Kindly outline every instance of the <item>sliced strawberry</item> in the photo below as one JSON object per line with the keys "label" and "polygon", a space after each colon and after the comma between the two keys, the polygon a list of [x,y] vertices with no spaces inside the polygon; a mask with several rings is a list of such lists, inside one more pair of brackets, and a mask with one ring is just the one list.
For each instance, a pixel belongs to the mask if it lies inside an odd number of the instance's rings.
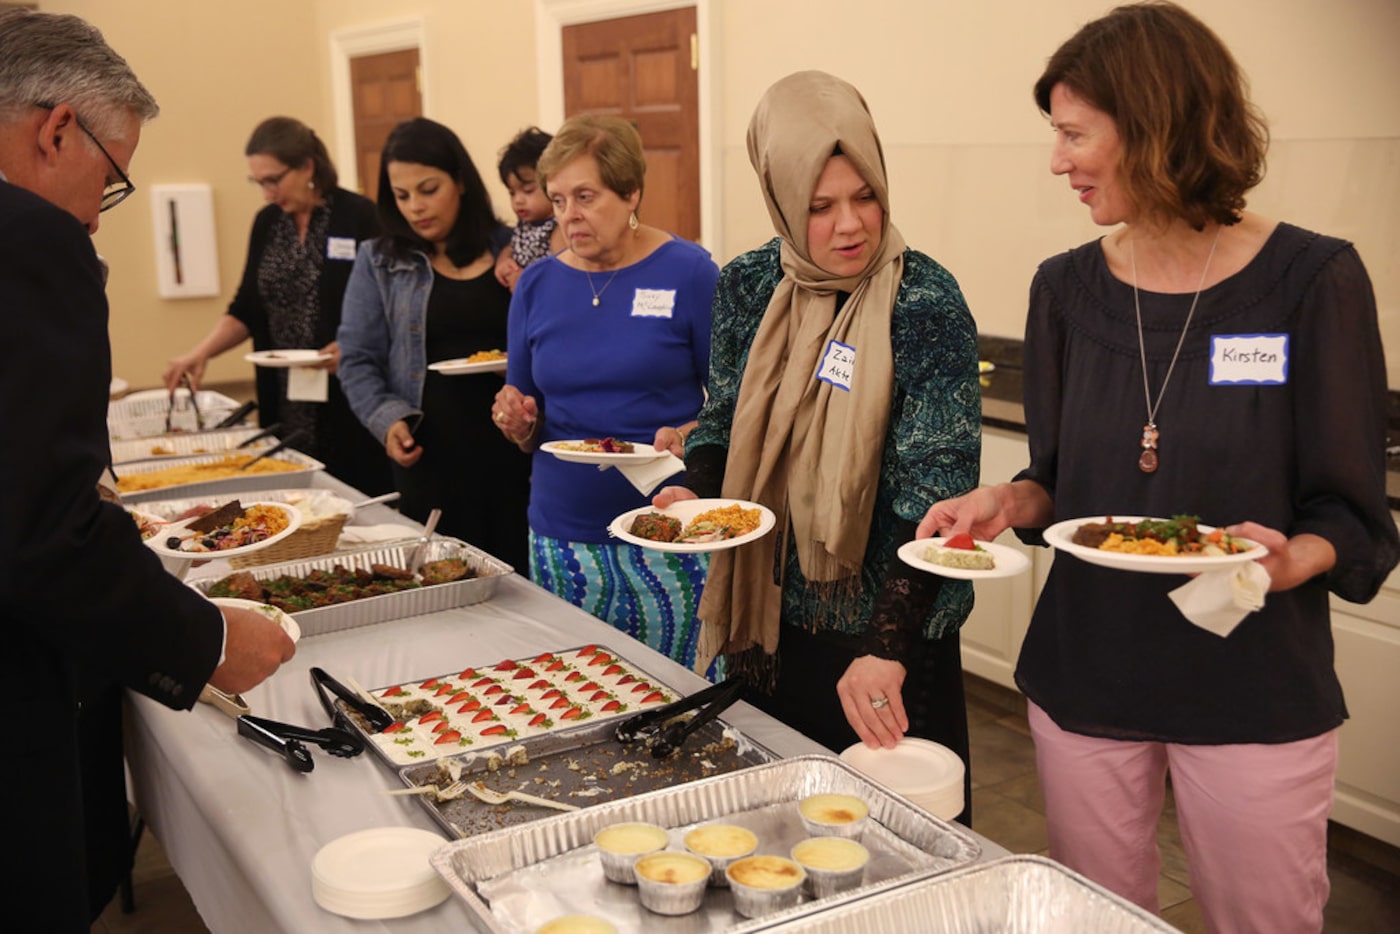
{"label": "sliced strawberry", "polygon": [[615,659],[610,655],[606,653],[600,653],[587,663],[592,666],[611,664]]}
{"label": "sliced strawberry", "polygon": [[400,696],[406,693],[402,687],[398,686],[394,686],[385,690],[381,696],[386,697]]}
{"label": "sliced strawberry", "polygon": [[407,728],[407,724],[401,721],[397,721],[384,728],[383,733],[394,733],[399,732]]}
{"label": "sliced strawberry", "polygon": [[611,712],[626,709],[618,700],[612,700],[602,706],[601,710],[604,712]]}
{"label": "sliced strawberry", "polygon": [[596,691],[601,689],[601,685],[594,681],[589,681],[588,683],[582,686],[579,690],[582,692]]}
{"label": "sliced strawberry", "polygon": [[497,664],[493,669],[497,671],[507,671],[514,670],[518,665],[512,660],[507,659]]}
{"label": "sliced strawberry", "polygon": [[442,682],[435,692],[435,696],[441,696],[458,691],[455,685],[449,682]]}
{"label": "sliced strawberry", "polygon": [[518,702],[519,699],[513,695],[504,694],[493,702],[495,706],[501,706]]}
{"label": "sliced strawberry", "polygon": [[461,672],[458,676],[460,680],[468,680],[480,677],[474,668],[467,668]]}
{"label": "sliced strawberry", "polygon": [[438,686],[439,682],[436,678],[430,678],[430,679],[420,684],[421,688],[430,690]]}
{"label": "sliced strawberry", "polygon": [[441,710],[435,710],[421,716],[418,721],[420,724],[424,724],[443,719],[444,715]]}
{"label": "sliced strawberry", "polygon": [[597,649],[596,645],[590,644],[579,650],[578,655],[580,658],[597,654]]}
{"label": "sliced strawberry", "polygon": [[451,729],[451,723],[445,719],[444,719],[437,722],[433,727],[432,732],[440,734],[443,732]]}
{"label": "sliced strawberry", "polygon": [[458,712],[463,714],[471,712],[471,711],[481,709],[482,706],[481,701],[475,698],[472,698],[458,708]]}
{"label": "sliced strawberry", "polygon": [[501,685],[493,683],[484,689],[483,694],[487,696],[502,693],[506,690]]}
{"label": "sliced strawberry", "polygon": [[662,692],[657,690],[654,690],[641,699],[640,703],[645,704],[663,700],[665,700],[666,695]]}
{"label": "sliced strawberry", "polygon": [[549,690],[544,692],[541,696],[541,700],[547,700],[562,696],[562,692],[556,688],[552,688]]}
{"label": "sliced strawberry", "polygon": [[621,672],[625,672],[626,670],[623,666],[616,664],[611,664],[601,673],[605,677],[610,676]]}
{"label": "sliced strawberry", "polygon": [[955,535],[943,542],[943,547],[966,550],[973,550],[977,547],[971,535],[967,533],[960,533]]}
{"label": "sliced strawberry", "polygon": [[617,682],[618,686],[622,686],[633,682],[637,680],[632,674],[628,673],[623,675]]}
{"label": "sliced strawberry", "polygon": [[549,688],[551,687],[551,682],[544,679],[538,679],[529,685],[528,690],[537,690]]}
{"label": "sliced strawberry", "polygon": [[465,701],[471,699],[472,695],[468,691],[462,690],[453,694],[445,703],[450,705],[460,703]]}
{"label": "sliced strawberry", "polygon": [[480,735],[484,736],[495,735],[502,735],[507,733],[507,727],[503,724],[495,724],[480,731]]}
{"label": "sliced strawberry", "polygon": [[574,719],[581,717],[584,713],[582,708],[575,706],[564,712],[559,719],[563,720]]}
{"label": "sliced strawberry", "polygon": [[608,692],[604,690],[599,690],[591,694],[590,701],[597,702],[606,698],[610,698],[612,695]]}
{"label": "sliced strawberry", "polygon": [[487,686],[488,685],[497,683],[495,678],[483,676],[472,684],[471,687],[475,688]]}
{"label": "sliced strawberry", "polygon": [[532,717],[528,725],[532,727],[542,725],[551,726],[552,724],[544,713],[540,713]]}
{"label": "sliced strawberry", "polygon": [[549,652],[545,652],[538,656],[532,660],[532,664],[542,664],[555,658],[555,656]]}
{"label": "sliced strawberry", "polygon": [[550,709],[553,710],[571,706],[571,702],[565,697],[561,695],[550,705]]}
{"label": "sliced strawberry", "polygon": [[521,703],[510,710],[510,714],[522,714],[531,712],[533,710],[528,703]]}
{"label": "sliced strawberry", "polygon": [[571,672],[565,677],[566,682],[574,682],[580,680],[584,680],[586,677],[576,670]]}
{"label": "sliced strawberry", "polygon": [[565,667],[565,663],[561,659],[556,659],[548,665],[546,670],[550,672],[561,670]]}
{"label": "sliced strawberry", "polygon": [[516,671],[512,678],[516,680],[535,677],[535,672],[531,669],[527,667],[522,667]]}
{"label": "sliced strawberry", "polygon": [[637,693],[652,690],[652,686],[646,682],[640,682],[632,688],[632,693]]}
{"label": "sliced strawberry", "polygon": [[475,714],[472,719],[473,724],[485,721],[498,719],[493,711],[486,709],[482,709]]}
{"label": "sliced strawberry", "polygon": [[459,742],[463,736],[458,730],[449,730],[435,739],[435,744],[445,744]]}

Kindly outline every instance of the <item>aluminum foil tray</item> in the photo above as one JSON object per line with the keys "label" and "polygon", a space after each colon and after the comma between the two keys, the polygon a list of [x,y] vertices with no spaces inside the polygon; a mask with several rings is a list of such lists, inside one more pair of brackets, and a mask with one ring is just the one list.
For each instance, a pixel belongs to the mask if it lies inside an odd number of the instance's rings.
{"label": "aluminum foil tray", "polygon": [[[166,417],[170,407],[168,394],[161,389],[134,394],[109,402],[107,418],[109,437],[112,441],[156,436],[166,434]],[[205,426],[216,424],[239,407],[239,402],[221,393],[208,390],[199,390],[195,397]],[[181,432],[198,432],[204,427],[198,423],[192,406],[188,405],[187,391],[177,389],[176,404],[171,421],[172,429]]]}
{"label": "aluminum foil tray", "polygon": [[[753,931],[778,922],[820,917],[819,912],[969,864],[978,857],[981,848],[967,830],[935,818],[831,756],[805,756],[783,760],[448,843],[434,854],[430,862],[471,909],[477,930],[499,934],[531,932],[550,919],[573,913],[595,914],[609,920],[621,934],[675,930],[695,934],[716,931]],[[795,807],[800,798],[823,792],[857,795],[867,802],[872,818],[861,839],[872,855],[862,886],[822,899],[803,898],[799,905],[753,921],[737,914],[729,889],[710,888],[699,911],[674,919],[653,914],[641,906],[635,888],[605,881],[592,839],[597,830],[620,821],[649,821],[670,829],[672,849],[683,849],[681,839],[691,827],[721,819],[748,827],[760,837],[759,853],[787,854],[791,846],[806,836]]]}
{"label": "aluminum foil tray", "polygon": [[[485,601],[494,594],[500,578],[513,572],[511,566],[458,539],[436,537],[428,545],[425,561],[462,557],[478,575],[472,579],[369,597],[346,603],[292,612],[305,637],[334,632],[455,608]],[[255,579],[264,580],[286,575],[303,576],[314,570],[330,570],[337,566],[368,569],[374,562],[404,567],[418,539],[414,539],[298,561],[266,565],[246,569]],[[187,581],[188,585],[205,595],[220,578],[206,577]]]}
{"label": "aluminum foil tray", "polygon": [[876,894],[799,921],[786,921],[761,928],[764,932],[801,932],[805,934],[846,934],[924,930],[944,932],[997,932],[1003,934],[1131,934],[1135,932],[1171,932],[1177,930],[1155,916],[1048,858],[1036,856],[1010,856]]}
{"label": "aluminum foil tray", "polygon": [[[324,463],[293,449],[285,449],[273,457],[298,465],[298,469],[273,473],[257,474],[173,485],[150,490],[123,492],[122,499],[125,504],[135,504],[149,500],[176,497],[194,497],[222,493],[239,492],[288,487],[310,487],[314,473],[324,470]],[[176,457],[126,464],[115,470],[119,477],[153,472],[177,466],[218,462],[228,455],[220,453],[182,457]]]}
{"label": "aluminum foil tray", "polygon": [[[111,441],[110,446],[113,464],[126,464],[132,462],[233,451],[240,444],[259,433],[258,427],[240,427],[199,432],[177,433],[156,437]],[[244,450],[251,453],[258,453],[278,443],[278,439],[270,436],[257,441]]]}
{"label": "aluminum foil tray", "polygon": [[[646,742],[619,743],[612,734],[624,717],[561,733],[532,737],[519,743],[514,765],[478,752],[399,770],[406,786],[449,785],[452,773],[498,792],[519,791],[585,808],[777,760],[778,756],[719,720],[710,721],[687,738],[676,754],[664,760],[652,759]],[[469,794],[444,802],[428,794],[415,796],[451,837],[463,837],[521,825],[555,815],[560,811],[527,803],[485,804]]]}

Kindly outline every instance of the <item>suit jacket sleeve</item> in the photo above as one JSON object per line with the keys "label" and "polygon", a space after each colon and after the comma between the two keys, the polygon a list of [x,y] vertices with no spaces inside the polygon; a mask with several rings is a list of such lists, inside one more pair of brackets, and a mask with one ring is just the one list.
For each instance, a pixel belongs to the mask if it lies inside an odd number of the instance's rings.
{"label": "suit jacket sleeve", "polygon": [[87,233],[71,216],[21,189],[0,182],[0,399],[0,432],[8,440],[0,449],[0,605],[9,660],[30,659],[38,672],[75,661],[174,708],[189,708],[216,665],[224,637],[219,609],[164,571],[156,555],[142,544],[131,518],[119,507],[100,501],[95,484],[109,460],[105,416],[110,370],[106,301],[96,255]]}

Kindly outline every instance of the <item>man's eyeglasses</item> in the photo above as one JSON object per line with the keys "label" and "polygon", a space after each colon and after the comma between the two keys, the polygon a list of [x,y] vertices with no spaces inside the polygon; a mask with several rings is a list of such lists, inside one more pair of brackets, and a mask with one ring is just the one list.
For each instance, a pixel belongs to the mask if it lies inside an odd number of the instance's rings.
{"label": "man's eyeglasses", "polygon": [[[104,190],[99,212],[105,212],[128,198],[135,190],[135,185],[127,175],[118,165],[96,136],[75,112],[74,117],[78,126],[92,141],[107,160],[120,181],[108,183]],[[34,106],[51,110],[58,105],[40,102]]]}
{"label": "man's eyeglasses", "polygon": [[270,192],[274,192],[292,168],[288,167],[281,172],[261,179],[251,176],[247,177],[249,182],[261,186],[264,191]]}

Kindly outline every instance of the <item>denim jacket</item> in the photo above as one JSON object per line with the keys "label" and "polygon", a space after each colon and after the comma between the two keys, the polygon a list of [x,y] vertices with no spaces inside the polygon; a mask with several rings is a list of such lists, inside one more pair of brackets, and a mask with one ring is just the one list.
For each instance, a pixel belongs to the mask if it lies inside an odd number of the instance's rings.
{"label": "denim jacket", "polygon": [[[354,414],[379,441],[384,441],[391,425],[400,419],[408,421],[411,429],[420,415],[426,367],[425,319],[434,276],[428,255],[416,250],[408,260],[394,259],[379,249],[376,239],[360,244],[345,295],[337,338],[341,354],[338,372],[341,387]],[[500,226],[491,240],[493,256],[510,238],[510,229]]]}

